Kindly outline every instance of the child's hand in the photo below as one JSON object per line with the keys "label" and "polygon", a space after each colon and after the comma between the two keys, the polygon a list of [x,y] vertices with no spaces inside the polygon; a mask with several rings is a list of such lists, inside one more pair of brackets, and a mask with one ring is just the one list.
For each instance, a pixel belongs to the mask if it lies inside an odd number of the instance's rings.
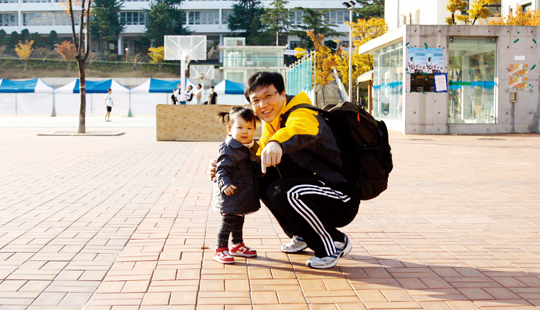
{"label": "child's hand", "polygon": [[228,186],[223,190],[226,195],[229,196],[235,193],[234,192],[234,191],[237,187],[233,185],[230,185]]}
{"label": "child's hand", "polygon": [[215,176],[216,172],[217,161],[214,159],[210,161],[208,166],[207,173],[209,175],[210,181],[214,181]]}

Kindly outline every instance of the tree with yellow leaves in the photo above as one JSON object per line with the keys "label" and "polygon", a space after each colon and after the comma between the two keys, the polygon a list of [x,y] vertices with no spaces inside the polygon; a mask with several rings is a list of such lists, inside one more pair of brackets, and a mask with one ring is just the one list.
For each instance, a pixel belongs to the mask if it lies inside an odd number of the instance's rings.
{"label": "tree with yellow leaves", "polygon": [[[447,17],[445,22],[449,25],[455,25],[456,23],[456,12],[460,10],[460,14],[467,9],[468,3],[467,1],[461,0],[450,0],[446,8],[451,14],[451,17]],[[462,15],[458,15],[460,19]]]}
{"label": "tree with yellow leaves", "polygon": [[[474,25],[479,19],[484,19],[489,17],[493,14],[486,5],[496,4],[500,2],[500,0],[471,0],[473,5],[469,5],[469,2],[461,0],[449,0],[449,4],[446,6],[447,10],[451,12],[451,17],[446,19],[447,24],[451,25],[456,24],[456,20],[462,22],[467,25],[468,24]],[[456,12],[459,11],[463,12],[467,7],[468,5],[470,9],[466,11],[468,15],[463,14],[459,15],[455,15]]]}
{"label": "tree with yellow leaves", "polygon": [[164,46],[159,47],[153,48],[152,47],[147,50],[151,51],[147,54],[150,56],[150,63],[157,64],[158,64],[164,61]]}
{"label": "tree with yellow leaves", "polygon": [[491,25],[512,25],[519,26],[517,25],[532,26],[540,26],[540,10],[535,10],[524,12],[521,6],[518,6],[515,15],[511,14],[503,17],[498,15],[493,19],[484,24]]}
{"label": "tree with yellow leaves", "polygon": [[26,40],[23,44],[20,40],[16,46],[15,49],[16,53],[24,62],[24,68],[23,72],[26,71],[27,67],[27,61],[31,54],[33,50],[32,46],[34,42],[33,40],[30,41]]}
{"label": "tree with yellow leaves", "polygon": [[[500,2],[500,0],[474,0],[474,1],[471,8],[467,11],[469,20],[472,20],[470,24],[474,25],[478,19],[484,19],[489,17],[493,14],[492,13],[486,5],[488,5],[495,4]],[[467,24],[466,20],[465,23]]]}
{"label": "tree with yellow leaves", "polygon": [[[353,30],[352,34],[353,38],[353,50],[357,50],[358,47],[373,39],[382,35],[388,31],[388,27],[383,18],[372,18],[368,20],[360,19],[352,23],[346,22]],[[369,55],[360,55],[357,53],[353,52],[352,60],[353,70],[352,78],[354,83],[360,75],[368,71],[373,70],[373,56]],[[341,79],[348,88],[348,80],[349,70],[348,59],[349,55],[348,51],[339,47],[335,55],[336,64],[336,68],[339,73]],[[350,100],[354,100],[354,98],[350,98]]]}
{"label": "tree with yellow leaves", "polygon": [[315,75],[315,84],[322,86],[323,102],[326,105],[325,92],[325,88],[329,83],[329,82],[334,80],[332,76],[334,68],[336,64],[335,58],[333,54],[331,49],[323,44],[324,40],[324,35],[320,34],[315,35],[315,34],[312,30],[305,31],[312,41],[313,41],[316,54],[315,59],[316,66]]}
{"label": "tree with yellow leaves", "polygon": [[150,58],[150,63],[157,64],[158,64],[158,72],[161,72],[161,68],[163,64],[164,58],[164,46],[159,46],[161,47],[151,48],[147,49],[151,52],[147,53],[148,54]]}

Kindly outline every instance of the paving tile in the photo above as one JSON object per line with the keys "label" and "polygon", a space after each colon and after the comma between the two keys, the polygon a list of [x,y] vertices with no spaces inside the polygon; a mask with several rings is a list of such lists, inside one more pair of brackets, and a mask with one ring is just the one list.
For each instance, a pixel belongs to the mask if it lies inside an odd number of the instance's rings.
{"label": "paving tile", "polygon": [[[3,159],[10,162],[10,168],[0,167],[0,203],[3,207],[0,225],[0,242],[5,245],[0,251],[0,309],[31,309],[79,310],[84,299],[89,301],[86,310],[175,309],[239,310],[250,309],[431,309],[526,309],[540,305],[540,254],[537,203],[540,197],[536,190],[540,184],[540,155],[536,150],[540,135],[506,135],[497,140],[483,140],[477,136],[439,136],[419,137],[390,133],[395,165],[388,190],[374,200],[362,202],[357,218],[345,228],[353,243],[352,253],[341,260],[338,268],[316,271],[303,266],[310,253],[287,255],[279,251],[279,245],[288,240],[266,208],[247,216],[244,233],[246,242],[260,251],[258,259],[239,259],[235,266],[224,266],[211,260],[212,251],[200,247],[214,244],[220,217],[210,209],[212,188],[205,175],[206,163],[215,156],[218,142],[156,142],[154,128],[129,128],[130,134],[112,139],[47,139],[35,136],[35,128],[0,128]],[[54,306],[36,304],[58,302],[59,296],[65,296]],[[513,154],[521,154],[518,161]]]}

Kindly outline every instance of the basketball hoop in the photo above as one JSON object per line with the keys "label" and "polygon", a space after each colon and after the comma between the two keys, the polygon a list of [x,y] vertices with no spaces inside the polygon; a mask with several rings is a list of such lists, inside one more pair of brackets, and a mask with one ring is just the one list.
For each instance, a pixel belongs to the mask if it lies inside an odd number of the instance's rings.
{"label": "basketball hoop", "polygon": [[207,43],[206,36],[164,36],[164,60],[180,60],[181,64],[181,94],[185,93],[185,84],[186,62],[189,63],[189,60],[206,60],[206,49]]}

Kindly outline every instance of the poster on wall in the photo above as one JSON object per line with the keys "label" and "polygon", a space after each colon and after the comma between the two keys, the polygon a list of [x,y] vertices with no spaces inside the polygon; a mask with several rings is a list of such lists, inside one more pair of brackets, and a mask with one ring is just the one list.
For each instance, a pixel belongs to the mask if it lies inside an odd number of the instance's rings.
{"label": "poster on wall", "polygon": [[448,86],[447,73],[434,73],[435,83],[434,82],[435,88],[434,92],[448,92]]}
{"label": "poster on wall", "polygon": [[446,91],[441,89],[437,91],[435,76],[436,74],[440,74],[444,72],[444,65],[445,61],[444,56],[444,49],[440,48],[408,48],[407,56],[408,58],[407,69],[410,74],[410,92],[442,92]]}
{"label": "poster on wall", "polygon": [[428,48],[426,52],[426,59],[427,57],[426,63],[426,67],[428,71],[425,73],[442,73],[444,69],[444,50],[441,48]]}
{"label": "poster on wall", "polygon": [[425,66],[427,58],[426,57],[426,50],[423,48],[408,48],[408,72],[412,74],[419,73],[423,73],[423,69]]}
{"label": "poster on wall", "polygon": [[528,81],[528,64],[510,64],[509,83],[509,89],[517,91],[526,90]]}
{"label": "poster on wall", "polygon": [[444,50],[441,48],[408,48],[408,65],[407,69],[410,74],[420,73],[424,74],[441,73],[444,71]]}

